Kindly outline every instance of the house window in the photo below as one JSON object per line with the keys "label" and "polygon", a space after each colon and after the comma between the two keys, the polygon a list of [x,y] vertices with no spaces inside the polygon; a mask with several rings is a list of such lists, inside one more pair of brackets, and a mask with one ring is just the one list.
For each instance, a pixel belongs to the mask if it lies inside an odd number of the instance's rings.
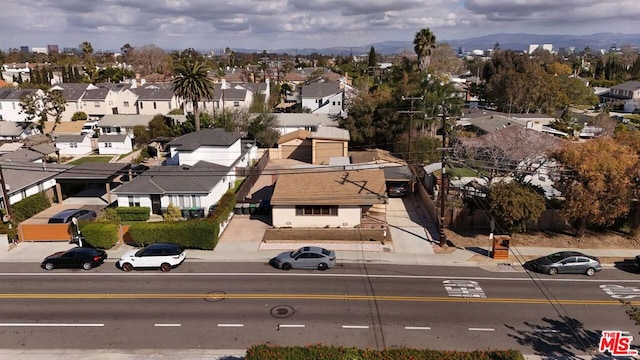
{"label": "house window", "polygon": [[170,109],[172,109],[171,102],[169,102],[171,101],[167,102],[167,107]]}
{"label": "house window", "polygon": [[2,108],[2,102],[0,102],[0,111]]}
{"label": "house window", "polygon": [[105,147],[108,148],[112,148],[112,143],[108,142],[106,144],[105,142]]}
{"label": "house window", "polygon": [[317,205],[313,206],[309,205],[296,205],[296,216],[338,216],[338,206],[334,205]]}
{"label": "house window", "polygon": [[129,207],[140,207],[140,197],[134,196],[128,196]]}
{"label": "house window", "polygon": [[100,102],[94,102],[94,106],[95,108],[99,108],[100,106]]}
{"label": "house window", "polygon": [[153,109],[157,109],[157,104],[154,100],[153,105]]}
{"label": "house window", "polygon": [[143,109],[143,102],[139,102],[139,105],[140,109]]}
{"label": "house window", "polygon": [[239,101],[234,101],[233,103],[234,107],[239,107],[240,106]]}
{"label": "house window", "polygon": [[124,101],[123,106],[125,107],[129,107],[129,102],[128,101]]}
{"label": "house window", "polygon": [[70,148],[78,148],[78,144],[74,142],[70,143]]}

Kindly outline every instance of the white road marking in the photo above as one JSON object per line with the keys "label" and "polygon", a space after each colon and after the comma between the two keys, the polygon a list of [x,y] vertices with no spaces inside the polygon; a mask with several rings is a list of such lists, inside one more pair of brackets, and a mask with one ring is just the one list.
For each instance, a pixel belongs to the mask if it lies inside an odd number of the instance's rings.
{"label": "white road marking", "polygon": [[492,332],[496,330],[493,328],[468,328],[469,331],[479,331]]}
{"label": "white road marking", "polygon": [[105,324],[83,324],[61,323],[0,323],[0,327],[103,327]]}
{"label": "white road marking", "polygon": [[604,285],[600,285],[600,288],[612,298],[617,299],[631,299],[640,297],[640,289],[636,287],[627,286],[627,287],[619,285],[609,284]]}
{"label": "white road marking", "polygon": [[443,284],[449,296],[454,297],[477,298],[485,298],[487,297],[483,290],[480,286],[478,282],[470,280],[444,280]]}
{"label": "white road marking", "polygon": [[367,329],[370,327],[368,326],[350,325],[342,325],[342,328],[345,329]]}
{"label": "white road marking", "polygon": [[[71,276],[75,277],[84,276],[104,277],[115,276],[124,276],[128,277],[137,276],[177,276],[190,277],[194,276],[201,277],[207,276],[214,277],[312,277],[354,278],[408,279],[463,280],[484,280],[507,281],[523,281],[530,282],[533,280],[529,277],[468,277],[421,275],[401,275],[369,274],[340,274],[322,273],[318,274],[298,273],[191,273],[169,272],[170,273],[135,272],[127,273],[123,272],[111,273],[65,273],[58,272],[54,273],[0,273],[0,277],[12,277],[19,276],[30,277],[47,276],[58,277]],[[544,277],[535,279],[532,281],[557,282],[569,282],[574,283],[578,282],[593,283],[639,283],[639,279],[619,279],[621,280],[610,279],[557,278]]]}
{"label": "white road marking", "polygon": [[228,324],[220,323],[216,325],[219,327],[242,327],[245,325],[243,324]]}
{"label": "white road marking", "polygon": [[432,328],[430,327],[426,327],[410,326],[405,326],[405,329],[408,330],[429,330]]}
{"label": "white road marking", "polygon": [[178,324],[172,323],[174,324],[164,323],[157,323],[153,325],[156,327],[180,327],[181,325],[182,324]]}
{"label": "white road marking", "polygon": [[278,328],[305,328],[305,325],[301,324],[280,324],[279,323]]}

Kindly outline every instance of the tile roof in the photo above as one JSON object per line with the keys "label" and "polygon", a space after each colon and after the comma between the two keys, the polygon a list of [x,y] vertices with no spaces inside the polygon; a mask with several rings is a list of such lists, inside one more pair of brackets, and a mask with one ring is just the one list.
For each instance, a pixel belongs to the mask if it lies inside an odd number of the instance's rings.
{"label": "tile roof", "polygon": [[220,128],[211,128],[209,129],[203,129],[199,131],[186,134],[175,139],[167,144],[167,147],[173,147],[180,151],[192,151],[203,146],[225,146],[227,147],[232,145],[241,138],[241,134],[237,133],[230,133]]}
{"label": "tile roof", "polygon": [[357,206],[379,204],[386,203],[386,189],[384,172],[378,169],[372,170],[351,171],[335,170],[325,171],[316,169],[312,171],[305,171],[300,169],[298,173],[283,173],[278,176],[271,201],[271,205],[353,205]]}
{"label": "tile roof", "polygon": [[200,161],[192,166],[161,166],[153,167],[137,177],[117,188],[113,192],[120,195],[139,195],[162,194],[207,194],[212,190],[231,169],[225,166]]}

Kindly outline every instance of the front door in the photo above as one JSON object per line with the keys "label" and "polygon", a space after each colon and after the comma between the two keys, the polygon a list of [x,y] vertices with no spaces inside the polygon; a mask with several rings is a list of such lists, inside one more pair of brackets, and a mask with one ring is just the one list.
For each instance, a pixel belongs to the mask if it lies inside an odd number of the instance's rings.
{"label": "front door", "polygon": [[153,214],[161,215],[161,195],[151,195],[152,211]]}

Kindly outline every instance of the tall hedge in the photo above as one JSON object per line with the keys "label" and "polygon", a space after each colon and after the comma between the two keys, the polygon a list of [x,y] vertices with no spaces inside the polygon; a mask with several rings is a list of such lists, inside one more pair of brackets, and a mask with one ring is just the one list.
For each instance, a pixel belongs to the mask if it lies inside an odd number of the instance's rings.
{"label": "tall hedge", "polygon": [[94,247],[102,249],[109,249],[116,245],[119,238],[118,233],[119,225],[114,223],[96,222],[88,222],[80,225],[80,230],[86,241]]}
{"label": "tall hedge", "polygon": [[141,246],[161,242],[177,244],[185,248],[191,248],[207,250],[211,250],[215,248],[218,239],[219,225],[213,221],[193,220],[169,222],[132,223],[128,231],[133,242]]}
{"label": "tall hedge", "polygon": [[35,215],[47,209],[52,205],[48,197],[43,193],[37,193],[17,202],[16,204],[11,205],[12,221],[18,223],[30,218]]}
{"label": "tall hedge", "polygon": [[225,193],[218,202],[214,211],[210,215],[211,219],[219,224],[224,222],[227,218],[231,212],[233,212],[236,202],[236,194],[231,191]]}
{"label": "tall hedge", "polygon": [[145,221],[149,220],[150,216],[150,207],[117,207],[116,210],[119,219],[126,222],[133,221]]}
{"label": "tall hedge", "polygon": [[287,347],[264,345],[255,345],[248,349],[245,358],[247,360],[315,360],[338,359],[396,360],[412,360],[416,359],[425,360],[524,360],[524,356],[518,350],[478,350],[466,352],[460,351],[450,351],[428,350],[405,348],[399,348],[379,350],[364,349],[318,345],[314,345],[302,347]]}

